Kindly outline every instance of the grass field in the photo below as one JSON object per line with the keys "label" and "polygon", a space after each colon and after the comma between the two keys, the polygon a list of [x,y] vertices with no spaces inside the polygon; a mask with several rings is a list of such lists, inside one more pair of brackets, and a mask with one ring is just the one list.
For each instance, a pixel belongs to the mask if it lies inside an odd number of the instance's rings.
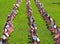
{"label": "grass field", "polygon": [[[28,38],[29,33],[29,29],[30,29],[28,25],[28,21],[29,22],[27,17],[27,13],[26,9],[27,11],[26,7],[27,9],[26,4],[26,0],[22,0],[22,2],[20,6],[19,11],[16,17],[13,22],[15,29],[15,30],[11,35],[8,42],[10,43],[8,44],[31,44],[27,42],[29,42],[29,38],[28,40],[29,36]],[[41,41],[41,44],[54,44],[53,35],[51,35],[50,31],[47,29],[46,24],[46,23],[41,16],[41,14],[39,12],[35,2],[33,1],[35,0],[31,0],[31,5],[34,17],[35,17],[37,26],[38,28],[37,32]],[[2,36],[3,28],[6,22],[8,14],[10,14],[10,13],[12,10],[14,6],[12,5],[15,4],[17,0],[0,0],[0,36]],[[60,18],[59,20],[60,16],[60,0],[40,0],[41,2],[41,4],[42,2],[46,10],[49,14],[51,16],[53,17],[51,18],[54,18],[58,26],[60,26]]]}

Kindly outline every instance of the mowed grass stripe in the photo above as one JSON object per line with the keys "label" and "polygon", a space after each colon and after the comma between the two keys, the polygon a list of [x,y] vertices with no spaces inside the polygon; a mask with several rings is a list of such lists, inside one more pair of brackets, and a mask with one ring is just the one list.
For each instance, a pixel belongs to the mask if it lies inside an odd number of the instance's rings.
{"label": "mowed grass stripe", "polygon": [[10,39],[9,42],[9,44],[28,44],[29,38],[28,40],[29,29],[27,16],[26,7],[26,2],[27,1],[23,0],[19,8],[19,11],[16,17],[17,18],[15,18],[13,23],[14,23],[15,30],[11,35],[9,39]]}
{"label": "mowed grass stripe", "polygon": [[37,30],[38,35],[41,41],[41,44],[54,44],[53,38],[51,37],[53,37],[48,29],[47,30],[46,23],[43,19],[39,12],[35,2],[33,1],[35,0],[31,0],[31,4],[33,12],[34,17],[35,17],[38,29]]}

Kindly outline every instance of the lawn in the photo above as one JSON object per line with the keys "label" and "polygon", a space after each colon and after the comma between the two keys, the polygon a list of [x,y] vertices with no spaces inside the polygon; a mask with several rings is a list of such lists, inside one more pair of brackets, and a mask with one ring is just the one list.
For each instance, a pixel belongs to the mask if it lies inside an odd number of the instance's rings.
{"label": "lawn", "polygon": [[[18,10],[19,10],[19,11],[16,17],[13,22],[15,28],[14,31],[9,38],[9,42],[8,40],[9,44],[31,44],[27,42],[31,41],[27,38],[30,38],[28,37],[29,33],[30,26],[29,28],[28,21],[29,23],[27,16],[27,11],[26,0],[22,0],[22,2]],[[37,32],[39,37],[41,41],[41,44],[54,44],[53,35],[52,36],[49,30],[48,31],[45,20],[44,21],[41,15],[38,10],[38,9],[34,0],[31,0],[31,5],[33,13],[34,18],[35,16],[37,27],[38,27]],[[12,10],[14,6],[12,5],[15,4],[17,0],[0,0],[0,36],[2,36],[3,29],[7,19],[8,13],[9,15]],[[59,20],[60,16],[59,13],[60,15],[60,0],[40,0],[41,2],[44,6],[46,10],[52,18],[54,18],[58,26],[60,26],[60,18]]]}

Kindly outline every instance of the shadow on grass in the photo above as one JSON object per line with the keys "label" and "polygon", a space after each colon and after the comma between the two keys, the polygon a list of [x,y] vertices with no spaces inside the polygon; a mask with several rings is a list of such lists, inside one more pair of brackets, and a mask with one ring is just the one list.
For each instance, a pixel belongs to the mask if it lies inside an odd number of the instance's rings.
{"label": "shadow on grass", "polygon": [[28,44],[31,44],[31,37],[32,36],[28,35],[28,40],[29,38]]}
{"label": "shadow on grass", "polygon": [[30,21],[29,17],[27,17],[28,21],[28,26],[30,26]]}
{"label": "shadow on grass", "polygon": [[60,2],[54,2],[51,4],[55,4],[60,5]]}
{"label": "shadow on grass", "polygon": [[52,40],[54,38],[54,34],[55,33],[51,32],[51,30],[49,30],[50,27],[47,23],[44,17],[41,15],[41,16],[45,22],[46,24],[47,29],[50,31],[50,35],[52,36]]}
{"label": "shadow on grass", "polygon": [[[33,43],[31,41],[31,37],[32,36],[28,35],[28,41],[29,39],[28,44],[29,44]],[[30,20],[28,16],[27,15],[28,23],[29,28],[30,26]],[[29,32],[30,34],[30,29]]]}

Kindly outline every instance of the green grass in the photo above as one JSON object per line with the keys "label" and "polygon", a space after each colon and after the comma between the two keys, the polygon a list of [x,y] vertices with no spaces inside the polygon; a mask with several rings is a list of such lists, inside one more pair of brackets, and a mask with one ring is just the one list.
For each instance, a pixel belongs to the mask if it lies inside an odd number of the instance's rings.
{"label": "green grass", "polygon": [[[20,6],[19,11],[16,17],[13,22],[15,29],[15,30],[11,35],[9,38],[9,42],[8,40],[9,44],[29,44],[28,41],[29,41],[28,37],[29,33],[29,29],[30,29],[28,25],[28,21],[29,22],[27,17],[27,13],[26,9],[27,11],[26,7],[27,9],[26,4],[26,0],[22,0],[22,2]],[[31,5],[33,13],[34,18],[35,16],[37,27],[38,27],[37,32],[39,37],[41,41],[41,44],[54,44],[53,35],[51,35],[50,31],[47,29],[46,24],[46,23],[41,16],[41,14],[40,14],[36,5],[34,1],[35,0],[31,0]],[[15,4],[17,0],[7,0],[3,1],[5,0],[0,0],[0,36],[2,36],[2,33],[4,25],[5,25],[8,14],[12,11],[13,6],[14,2]],[[60,9],[59,11],[60,5],[58,4],[60,1],[60,0],[41,0],[41,4],[42,2],[46,10],[49,14],[50,16],[51,14],[52,18],[54,18],[58,26],[60,26],[60,18],[59,20],[60,14],[59,16],[60,12]],[[57,4],[52,4],[55,3]]]}

